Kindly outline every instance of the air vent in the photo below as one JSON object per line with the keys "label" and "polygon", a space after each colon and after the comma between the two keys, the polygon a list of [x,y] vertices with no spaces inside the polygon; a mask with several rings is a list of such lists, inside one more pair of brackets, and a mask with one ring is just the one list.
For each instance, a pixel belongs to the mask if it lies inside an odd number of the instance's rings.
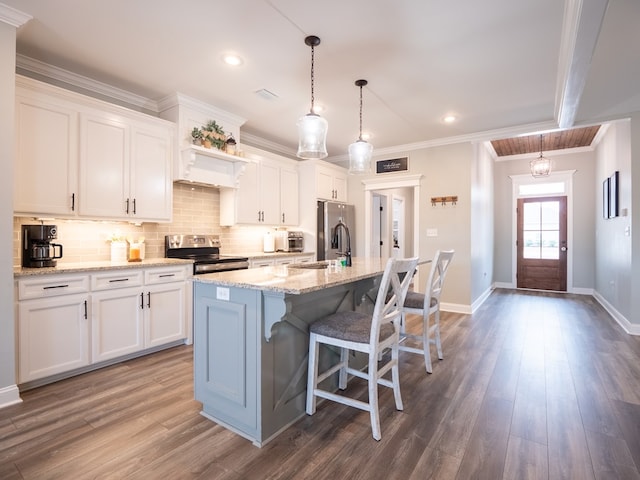
{"label": "air vent", "polygon": [[278,98],[278,95],[264,88],[253,92],[262,98],[266,99],[267,100],[274,100]]}

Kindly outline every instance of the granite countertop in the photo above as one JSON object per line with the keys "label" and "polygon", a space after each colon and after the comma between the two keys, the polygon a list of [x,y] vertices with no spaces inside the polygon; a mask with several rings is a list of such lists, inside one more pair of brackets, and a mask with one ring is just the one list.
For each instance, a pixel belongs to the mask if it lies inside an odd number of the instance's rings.
{"label": "granite countertop", "polygon": [[220,254],[220,257],[246,257],[250,259],[276,258],[280,257],[284,258],[289,257],[293,257],[315,255],[315,252],[287,252],[277,251],[275,252],[249,252],[251,253],[244,252],[234,253],[234,254],[226,252]]}
{"label": "granite countertop", "polygon": [[193,264],[192,260],[163,258],[149,258],[138,262],[128,262],[94,261],[71,263],[58,262],[56,267],[32,268],[14,267],[14,278],[29,276],[54,274],[71,273],[78,273],[105,270],[142,268],[186,264]]}
{"label": "granite countertop", "polygon": [[352,267],[338,267],[330,266],[324,269],[303,268],[288,266],[265,267],[252,269],[199,275],[193,278],[194,282],[205,283],[223,286],[255,289],[290,294],[303,294],[380,275],[384,272],[387,260],[386,258],[366,258],[354,257],[352,261]]}

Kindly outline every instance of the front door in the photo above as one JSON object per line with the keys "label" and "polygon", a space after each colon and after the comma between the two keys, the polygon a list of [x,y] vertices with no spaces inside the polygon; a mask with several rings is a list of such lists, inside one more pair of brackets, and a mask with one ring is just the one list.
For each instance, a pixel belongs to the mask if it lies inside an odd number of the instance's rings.
{"label": "front door", "polygon": [[517,218],[517,288],[523,288],[559,291],[567,291],[567,196],[557,197],[523,198],[518,199]]}

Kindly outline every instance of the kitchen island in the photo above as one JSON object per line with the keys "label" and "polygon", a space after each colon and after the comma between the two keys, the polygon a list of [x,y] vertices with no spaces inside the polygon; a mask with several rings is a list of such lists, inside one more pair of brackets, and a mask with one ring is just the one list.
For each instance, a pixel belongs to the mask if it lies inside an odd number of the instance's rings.
{"label": "kitchen island", "polygon": [[[313,264],[296,267],[271,267],[201,275],[194,278],[194,359],[195,399],[202,403],[202,415],[251,440],[256,446],[262,446],[305,414],[308,343],[308,325],[319,318],[337,311],[352,310],[371,312],[380,280],[386,264],[386,259],[353,258],[353,267],[313,268],[322,265]],[[322,367],[333,360],[334,352],[325,349],[320,360]]]}

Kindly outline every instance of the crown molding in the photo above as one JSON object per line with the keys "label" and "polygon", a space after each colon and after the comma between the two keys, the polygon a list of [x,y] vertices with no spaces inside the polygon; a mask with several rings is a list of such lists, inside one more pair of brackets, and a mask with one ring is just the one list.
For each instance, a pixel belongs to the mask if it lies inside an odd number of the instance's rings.
{"label": "crown molding", "polygon": [[0,21],[8,24],[18,28],[25,24],[33,18],[32,16],[16,9],[8,6],[4,4],[0,3]]}
{"label": "crown molding", "polygon": [[241,136],[241,143],[266,150],[276,154],[280,154],[295,160],[301,160],[296,155],[296,151],[292,149],[275,142],[270,141],[256,135],[242,131]]}
{"label": "crown molding", "polygon": [[16,67],[29,76],[34,74],[51,83],[51,80],[65,84],[81,90],[114,100],[121,104],[125,104],[149,111],[158,114],[158,102],[150,99],[107,84],[34,59],[23,55],[18,54],[16,57]]}

